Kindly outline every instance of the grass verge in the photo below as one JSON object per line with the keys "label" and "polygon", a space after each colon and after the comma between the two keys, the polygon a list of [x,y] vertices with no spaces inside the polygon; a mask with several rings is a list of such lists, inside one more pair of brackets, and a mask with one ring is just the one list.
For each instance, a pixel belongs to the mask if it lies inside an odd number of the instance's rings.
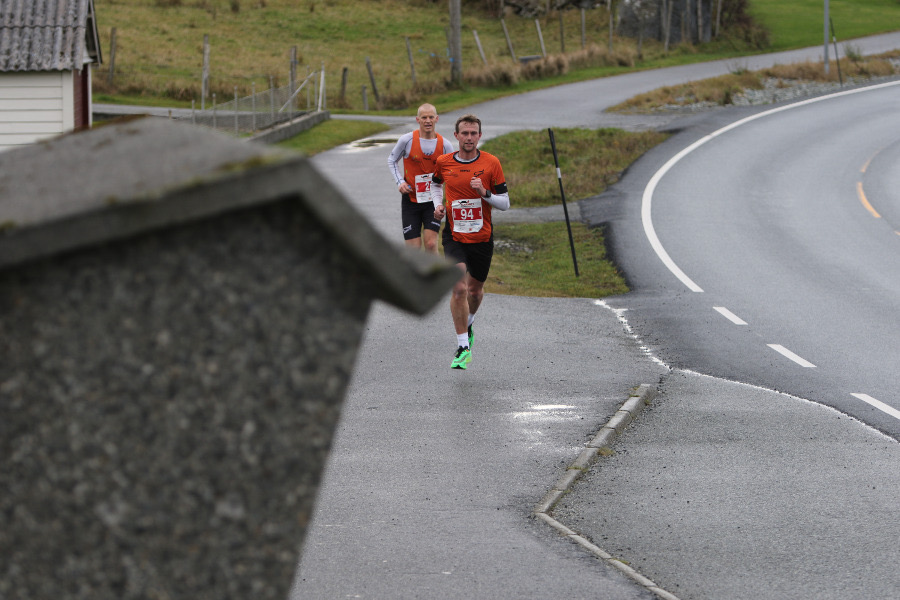
{"label": "grass verge", "polygon": [[539,224],[499,224],[495,231],[495,251],[490,273],[484,289],[490,293],[537,297],[580,297],[597,298],[625,293],[628,289],[622,274],[607,258],[602,232],[597,228],[590,229],[581,223],[572,223],[574,245],[580,276],[575,276],[571,251],[565,222]]}
{"label": "grass verge", "polygon": [[[602,193],[608,186],[618,181],[625,169],[642,154],[665,139],[668,135],[657,132],[631,132],[610,128],[595,129],[573,128],[553,129],[567,199],[576,200]],[[558,179],[548,132],[544,130],[515,132],[485,141],[481,148],[500,157],[513,200],[515,208],[546,206],[560,202]]]}
{"label": "grass verge", "polygon": [[330,119],[289,139],[279,143],[278,146],[300,151],[309,156],[357,140],[377,134],[390,128],[389,126],[379,123],[368,121],[342,120]]}
{"label": "grass verge", "polygon": [[[603,232],[598,228],[591,229],[581,223],[572,223],[572,235],[579,272],[576,278],[568,233],[564,222],[535,224],[501,224],[495,230],[495,253],[485,290],[491,293],[539,297],[586,297],[597,298],[625,293],[628,289],[623,276],[607,257]],[[665,140],[669,136],[656,132],[631,132],[608,128],[598,129],[564,128],[553,131],[568,202],[600,194],[620,178],[625,169],[646,151]],[[521,131],[504,135],[484,142],[483,149],[500,157],[510,191],[513,208],[553,205],[561,201],[549,135],[546,131]]]}

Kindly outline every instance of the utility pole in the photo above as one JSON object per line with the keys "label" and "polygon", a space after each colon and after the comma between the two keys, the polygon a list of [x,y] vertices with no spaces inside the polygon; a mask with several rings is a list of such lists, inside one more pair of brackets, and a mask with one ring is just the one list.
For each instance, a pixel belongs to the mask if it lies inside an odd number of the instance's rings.
{"label": "utility pole", "polygon": [[824,72],[827,76],[829,73],[829,24],[830,20],[829,15],[829,0],[824,0]]}
{"label": "utility pole", "polygon": [[209,92],[209,63],[210,53],[209,38],[208,34],[204,34],[203,39],[203,56],[201,82],[201,111],[205,110],[205,100]]}
{"label": "utility pole", "polygon": [[450,18],[450,29],[448,38],[451,64],[451,80],[452,84],[459,86],[462,82],[461,28],[461,0],[449,0]]}

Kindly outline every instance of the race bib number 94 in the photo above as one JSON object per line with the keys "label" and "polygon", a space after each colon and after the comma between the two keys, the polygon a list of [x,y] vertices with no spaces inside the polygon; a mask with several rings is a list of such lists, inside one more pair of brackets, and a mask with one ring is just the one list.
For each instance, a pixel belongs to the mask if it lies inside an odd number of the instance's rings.
{"label": "race bib number 94", "polygon": [[453,201],[451,206],[453,225],[453,231],[459,233],[473,233],[478,231],[483,227],[482,206],[481,198],[465,199]]}
{"label": "race bib number 94", "polygon": [[432,174],[415,175],[415,187],[416,203],[432,202],[430,194]]}

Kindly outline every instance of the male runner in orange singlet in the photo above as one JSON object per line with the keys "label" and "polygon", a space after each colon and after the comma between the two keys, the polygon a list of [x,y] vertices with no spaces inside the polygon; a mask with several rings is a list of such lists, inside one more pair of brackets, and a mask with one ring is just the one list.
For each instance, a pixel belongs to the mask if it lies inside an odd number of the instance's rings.
{"label": "male runner in orange singlet", "polygon": [[491,213],[494,208],[505,212],[510,206],[508,191],[500,161],[494,156],[477,148],[482,135],[480,118],[468,113],[456,121],[454,135],[459,143],[459,151],[439,157],[432,177],[431,196],[434,202],[434,216],[437,221],[447,217],[442,236],[445,257],[455,262],[464,273],[464,277],[452,289],[450,307],[459,346],[451,364],[453,369],[466,369],[471,360],[474,338],[473,321],[484,295],[483,287],[488,275],[494,247]]}

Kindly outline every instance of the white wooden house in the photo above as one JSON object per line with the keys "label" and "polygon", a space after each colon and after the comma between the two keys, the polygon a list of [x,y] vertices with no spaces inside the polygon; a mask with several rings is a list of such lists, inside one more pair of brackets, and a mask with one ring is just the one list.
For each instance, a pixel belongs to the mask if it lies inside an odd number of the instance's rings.
{"label": "white wooden house", "polygon": [[0,0],[0,150],[16,147],[91,125],[91,65],[101,63],[101,53],[93,0]]}

